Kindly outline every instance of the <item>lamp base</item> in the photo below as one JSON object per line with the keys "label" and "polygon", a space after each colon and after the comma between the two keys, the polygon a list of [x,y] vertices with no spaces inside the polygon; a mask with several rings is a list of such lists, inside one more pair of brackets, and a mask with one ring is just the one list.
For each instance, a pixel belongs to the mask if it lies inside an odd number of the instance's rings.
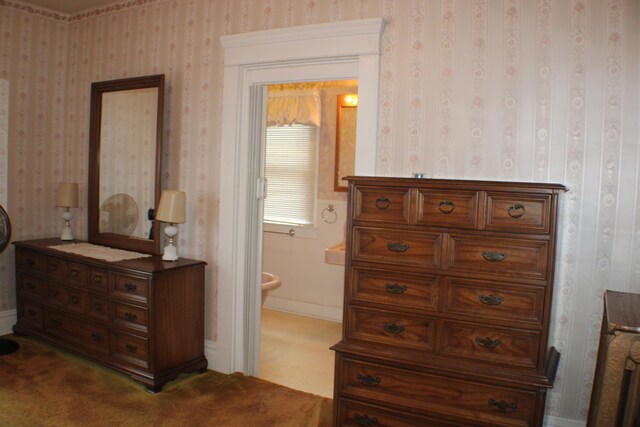
{"label": "lamp base", "polygon": [[65,226],[62,230],[62,232],[60,238],[61,240],[65,241],[69,241],[74,239],[72,232],[69,226]]}
{"label": "lamp base", "polygon": [[163,261],[176,261],[179,259],[177,251],[177,248],[171,243],[164,247],[164,252],[162,257]]}

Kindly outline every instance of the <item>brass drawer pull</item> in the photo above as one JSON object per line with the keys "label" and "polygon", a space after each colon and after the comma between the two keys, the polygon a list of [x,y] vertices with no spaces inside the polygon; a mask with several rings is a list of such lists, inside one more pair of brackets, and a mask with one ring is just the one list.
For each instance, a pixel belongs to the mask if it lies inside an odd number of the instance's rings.
{"label": "brass drawer pull", "polygon": [[71,296],[70,301],[72,304],[76,304],[80,301],[80,297],[78,296]]}
{"label": "brass drawer pull", "polygon": [[519,218],[525,215],[525,206],[519,203],[517,203],[513,205],[508,209],[508,215],[513,218]]}
{"label": "brass drawer pull", "polygon": [[488,404],[490,408],[499,412],[504,413],[512,413],[516,411],[517,407],[517,403],[509,403],[503,400],[497,401],[493,399],[489,399]]}
{"label": "brass drawer pull", "polygon": [[406,328],[402,325],[398,325],[394,323],[384,323],[383,325],[383,329],[387,332],[391,333],[392,334],[397,334],[395,335],[402,333],[405,329]]}
{"label": "brass drawer pull", "polygon": [[26,259],[26,264],[30,266],[34,266],[35,264],[35,260],[30,258]]}
{"label": "brass drawer pull", "polygon": [[102,276],[100,275],[94,275],[93,278],[93,282],[97,284],[100,284],[102,281]]}
{"label": "brass drawer pull", "polygon": [[486,305],[492,306],[496,306],[502,304],[504,301],[504,297],[495,295],[486,295],[481,294],[479,297],[480,302]]}
{"label": "brass drawer pull", "polygon": [[104,338],[103,337],[101,334],[94,332],[92,332],[91,336],[93,340],[99,343],[103,341]]}
{"label": "brass drawer pull", "polygon": [[377,376],[376,377],[359,373],[357,375],[357,380],[361,383],[366,386],[377,386],[381,384],[381,378]]}
{"label": "brass drawer pull", "polygon": [[102,311],[103,303],[99,301],[95,301],[93,305],[97,312],[98,311]]}
{"label": "brass drawer pull", "polygon": [[137,316],[135,313],[129,312],[125,312],[124,314],[126,319],[131,322],[137,320]]}
{"label": "brass drawer pull", "polygon": [[396,242],[388,242],[386,246],[387,246],[388,250],[398,253],[406,252],[410,247],[408,244]]}
{"label": "brass drawer pull", "polygon": [[378,197],[375,202],[376,207],[381,210],[387,209],[390,205],[390,201],[388,198],[384,197]]}
{"label": "brass drawer pull", "polygon": [[136,291],[137,287],[135,284],[129,283],[125,283],[125,285],[124,286],[127,291],[132,292]]}
{"label": "brass drawer pull", "polygon": [[33,317],[38,313],[33,309],[28,309],[27,312],[28,315],[32,317]]}
{"label": "brass drawer pull", "polygon": [[395,294],[401,294],[407,291],[408,287],[406,285],[392,284],[386,283],[384,286],[385,290],[390,293]]}
{"label": "brass drawer pull", "polygon": [[137,351],[137,347],[134,345],[128,343],[124,345],[126,346],[125,347],[127,351],[127,352],[131,353],[135,353]]}
{"label": "brass drawer pull", "polygon": [[444,200],[439,203],[438,207],[440,211],[444,214],[449,214],[453,212],[455,208],[455,203],[449,200]]}
{"label": "brass drawer pull", "polygon": [[358,425],[365,426],[374,426],[379,425],[379,422],[377,417],[370,417],[366,414],[364,414],[354,413],[354,419]]}
{"label": "brass drawer pull", "polygon": [[49,272],[53,272],[57,271],[57,265],[52,263],[49,263],[48,266],[48,270]]}
{"label": "brass drawer pull", "polygon": [[487,260],[488,261],[495,262],[499,262],[505,260],[508,256],[508,254],[494,251],[483,251],[482,254],[483,258]]}
{"label": "brass drawer pull", "polygon": [[500,345],[501,343],[500,339],[495,339],[495,340],[488,337],[483,338],[481,337],[476,337],[475,339],[475,343],[479,346],[488,349],[494,349]]}
{"label": "brass drawer pull", "polygon": [[75,278],[79,277],[80,273],[80,271],[76,269],[72,269],[70,274],[71,276],[71,277]]}
{"label": "brass drawer pull", "polygon": [[32,283],[30,282],[28,283],[27,284],[27,288],[32,291],[35,290],[36,286]]}
{"label": "brass drawer pull", "polygon": [[59,292],[58,291],[54,289],[50,289],[48,293],[48,294],[50,298],[54,298],[58,296]]}

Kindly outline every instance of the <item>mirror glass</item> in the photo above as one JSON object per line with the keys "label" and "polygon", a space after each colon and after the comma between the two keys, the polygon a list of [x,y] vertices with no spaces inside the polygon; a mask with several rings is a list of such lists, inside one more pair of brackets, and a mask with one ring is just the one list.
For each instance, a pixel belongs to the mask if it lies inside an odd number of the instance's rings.
{"label": "mirror glass", "polygon": [[164,82],[164,75],[149,76],[93,83],[91,101],[89,213],[89,240],[93,243],[148,253],[160,253],[159,235],[155,231],[158,225],[154,219],[154,209],[158,202],[161,189],[161,146]]}
{"label": "mirror glass", "polygon": [[334,191],[347,191],[348,187],[348,183],[342,180],[343,177],[354,175],[355,164],[356,131],[358,94],[344,94],[337,97],[337,110],[335,164]]}

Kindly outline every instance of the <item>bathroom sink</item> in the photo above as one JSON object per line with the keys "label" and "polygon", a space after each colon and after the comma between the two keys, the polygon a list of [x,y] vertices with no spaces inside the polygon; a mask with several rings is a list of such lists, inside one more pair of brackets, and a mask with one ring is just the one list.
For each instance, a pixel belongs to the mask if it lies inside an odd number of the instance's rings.
{"label": "bathroom sink", "polygon": [[345,265],[345,243],[343,242],[325,249],[325,263],[339,265]]}

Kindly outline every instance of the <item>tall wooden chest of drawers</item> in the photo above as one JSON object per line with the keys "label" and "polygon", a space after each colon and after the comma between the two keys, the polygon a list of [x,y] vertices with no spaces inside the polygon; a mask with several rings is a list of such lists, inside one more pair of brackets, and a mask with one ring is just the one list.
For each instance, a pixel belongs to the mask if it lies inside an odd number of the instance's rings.
{"label": "tall wooden chest of drawers", "polygon": [[165,383],[177,377],[180,373],[206,370],[207,362],[204,351],[204,262],[180,258],[177,262],[163,262],[160,255],[116,262],[108,262],[76,255],[50,248],[65,243],[57,239],[38,240],[15,242],[16,254],[17,323],[13,328],[15,333],[31,335],[92,360],[130,375],[134,379],[141,382],[152,392],[159,391]]}
{"label": "tall wooden chest of drawers", "polygon": [[340,426],[541,426],[547,390],[552,387],[560,355],[548,342],[552,297],[559,197],[565,189],[562,185],[550,184],[397,178],[349,177],[348,215],[346,249],[343,340],[332,348],[336,351],[334,403],[334,424]]}

